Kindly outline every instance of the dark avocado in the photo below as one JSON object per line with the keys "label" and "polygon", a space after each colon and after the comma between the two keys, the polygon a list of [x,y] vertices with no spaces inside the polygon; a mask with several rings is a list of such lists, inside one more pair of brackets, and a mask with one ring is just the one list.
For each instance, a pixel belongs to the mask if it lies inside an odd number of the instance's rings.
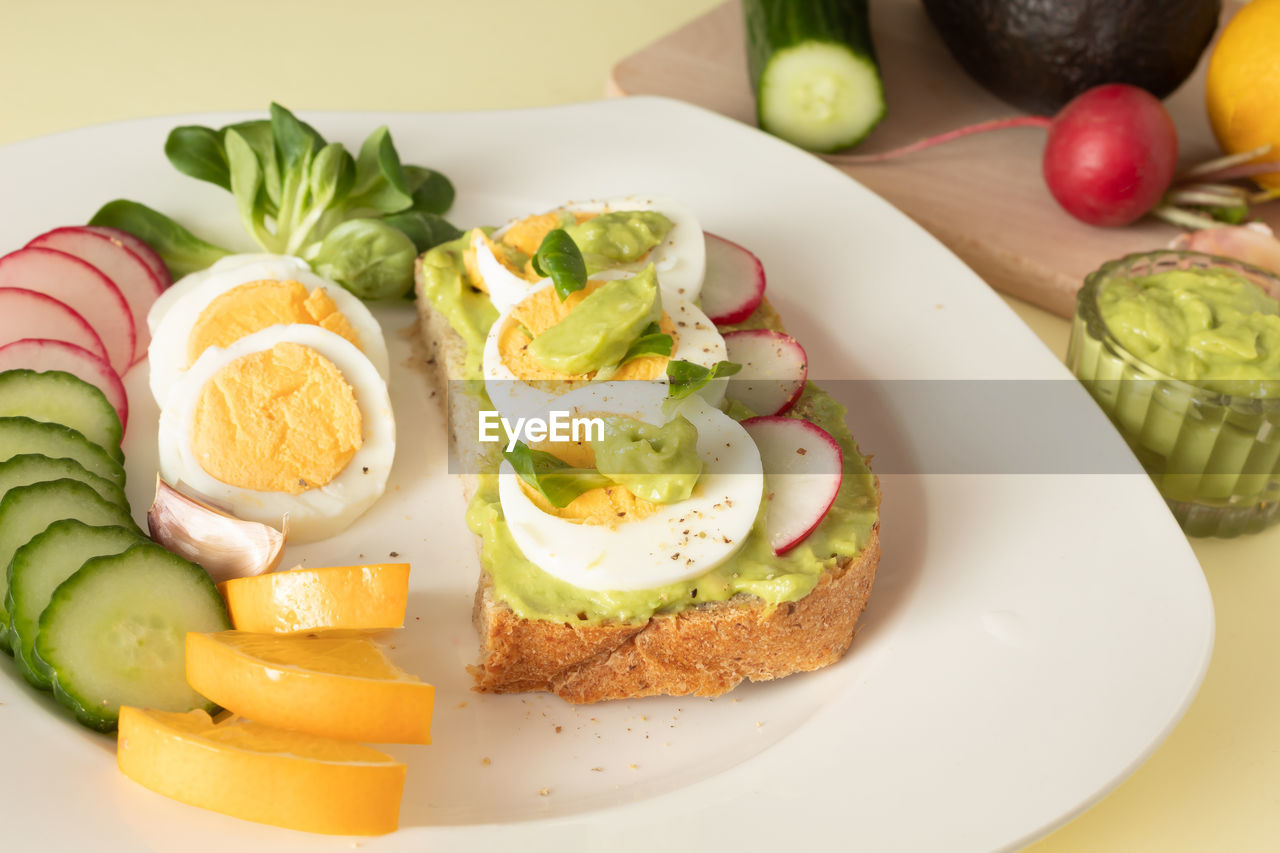
{"label": "dark avocado", "polygon": [[1161,99],[1173,91],[1193,70],[1217,27],[1221,5],[1220,0],[923,0],[927,13],[954,57],[977,82],[1008,103],[1033,113],[1052,114],[1079,93],[1102,83],[1119,82],[1140,86]]}

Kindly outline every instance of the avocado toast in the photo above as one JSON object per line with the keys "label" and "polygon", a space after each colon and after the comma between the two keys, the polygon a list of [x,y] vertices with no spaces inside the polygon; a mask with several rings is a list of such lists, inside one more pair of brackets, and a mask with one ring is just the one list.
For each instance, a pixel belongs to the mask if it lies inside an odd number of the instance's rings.
{"label": "avocado toast", "polygon": [[[582,589],[542,570],[514,543],[498,492],[499,449],[477,442],[474,424],[492,404],[478,382],[481,344],[500,311],[492,306],[466,252],[471,240],[468,235],[419,259],[416,279],[421,332],[445,408],[469,507],[467,520],[478,541],[482,570],[472,611],[481,646],[480,662],[471,669],[478,690],[489,692],[550,691],[573,703],[654,695],[720,695],[746,679],[759,682],[829,665],[846,652],[870,593],[879,558],[878,485],[843,423],[843,409],[811,383],[800,385],[784,416],[820,425],[842,458],[844,475],[829,507],[800,543],[777,555],[763,533],[764,509],[732,556],[691,577],[646,588],[619,591]],[[766,329],[781,333],[781,322],[769,304],[758,300],[745,320],[717,330]]]}

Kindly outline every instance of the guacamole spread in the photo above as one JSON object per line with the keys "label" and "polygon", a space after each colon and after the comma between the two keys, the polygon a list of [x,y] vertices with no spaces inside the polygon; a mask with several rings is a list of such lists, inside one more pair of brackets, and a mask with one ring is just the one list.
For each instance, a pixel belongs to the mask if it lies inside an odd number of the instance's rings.
{"label": "guacamole spread", "polygon": [[528,343],[528,354],[541,367],[565,374],[578,375],[591,373],[621,362],[633,342],[650,326],[662,318],[662,306],[654,267],[651,263],[635,276],[609,281],[592,292],[572,309],[564,318]]}
{"label": "guacamole spread", "polygon": [[605,213],[564,228],[582,253],[589,274],[638,261],[664,240],[674,226],[671,220],[657,211],[630,210]]}
{"label": "guacamole spread", "polygon": [[463,256],[470,246],[472,231],[467,231],[455,240],[438,245],[424,254],[421,260],[421,297],[425,297],[435,310],[444,315],[452,329],[462,338],[466,346],[466,357],[463,378],[476,381],[482,377],[482,359],[486,336],[499,314],[484,292],[472,286],[468,278]]}
{"label": "guacamole spread", "polygon": [[603,417],[603,435],[592,442],[596,469],[611,481],[624,487],[638,498],[660,504],[674,503],[688,499],[692,493],[702,469],[702,460],[697,451],[698,433],[696,427],[685,417],[679,415],[660,427],[625,416]]}
{"label": "guacamole spread", "polygon": [[1166,375],[1221,393],[1254,397],[1276,396],[1280,372],[1280,303],[1244,277],[1223,269],[1191,269],[1167,271],[1137,278],[1106,280],[1096,298],[1101,318],[1118,342],[1135,356]]}

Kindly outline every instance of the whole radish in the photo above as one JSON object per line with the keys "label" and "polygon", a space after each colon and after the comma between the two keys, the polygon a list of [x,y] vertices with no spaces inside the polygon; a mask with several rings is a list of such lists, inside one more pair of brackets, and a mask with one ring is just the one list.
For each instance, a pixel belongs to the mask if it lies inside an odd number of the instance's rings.
{"label": "whole radish", "polygon": [[1135,221],[1156,207],[1172,183],[1177,161],[1178,145],[1176,127],[1159,100],[1144,90],[1127,84],[1106,84],[1086,91],[1069,102],[1050,123],[1043,159],[1043,176],[1052,195],[1067,212],[1081,221],[1098,226],[1122,226]]}
{"label": "whole radish", "polygon": [[1122,226],[1151,213],[1176,224],[1192,227],[1211,227],[1214,220],[1194,207],[1220,210],[1246,208],[1253,197],[1240,187],[1207,183],[1212,179],[1226,180],[1250,173],[1254,167],[1241,165],[1264,153],[1264,149],[1208,163],[1187,171],[1185,177],[1196,182],[1185,189],[1173,187],[1178,151],[1177,131],[1172,119],[1158,99],[1141,88],[1126,84],[1103,84],[1074,97],[1055,117],[1025,116],[993,120],[961,128],[877,155],[840,155],[830,158],[843,163],[863,164],[889,160],[976,133],[1018,127],[1039,127],[1049,131],[1041,164],[1044,179],[1055,200],[1072,216],[1094,226]]}

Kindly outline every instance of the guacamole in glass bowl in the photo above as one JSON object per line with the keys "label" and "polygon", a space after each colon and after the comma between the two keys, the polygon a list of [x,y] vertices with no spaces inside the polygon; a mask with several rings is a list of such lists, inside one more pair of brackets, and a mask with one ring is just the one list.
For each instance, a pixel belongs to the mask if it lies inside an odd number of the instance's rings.
{"label": "guacamole in glass bowl", "polygon": [[1280,300],[1280,277],[1233,260],[1193,252],[1161,251],[1128,256],[1107,264],[1088,276],[1078,295],[1066,363],[1120,430],[1188,535],[1226,537],[1257,531],[1280,519]]}

